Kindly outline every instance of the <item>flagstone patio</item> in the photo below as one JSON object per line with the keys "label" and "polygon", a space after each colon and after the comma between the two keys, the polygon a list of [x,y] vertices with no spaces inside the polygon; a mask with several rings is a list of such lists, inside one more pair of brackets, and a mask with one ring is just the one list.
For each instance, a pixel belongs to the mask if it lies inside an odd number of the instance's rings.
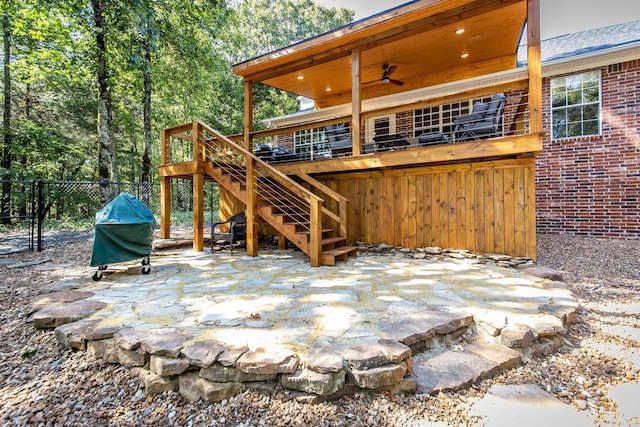
{"label": "flagstone patio", "polygon": [[284,387],[304,393],[309,400],[330,397],[355,389],[432,392],[458,389],[521,363],[524,358],[549,353],[560,346],[566,326],[574,321],[578,304],[563,283],[531,275],[524,270],[479,263],[477,258],[434,256],[416,259],[399,252],[357,257],[335,267],[310,268],[304,254],[292,250],[264,252],[257,258],[223,252],[198,252],[172,249],[153,253],[151,274],[142,276],[139,264],[125,263],[109,267],[101,281],[92,283],[89,269],[85,277],[70,278],[65,286],[79,289],[44,295],[34,302],[32,320],[37,328],[54,328],[58,341],[71,348],[86,351],[109,362],[134,367],[151,395],[168,389],[179,390],[187,399],[222,400],[248,387]]}

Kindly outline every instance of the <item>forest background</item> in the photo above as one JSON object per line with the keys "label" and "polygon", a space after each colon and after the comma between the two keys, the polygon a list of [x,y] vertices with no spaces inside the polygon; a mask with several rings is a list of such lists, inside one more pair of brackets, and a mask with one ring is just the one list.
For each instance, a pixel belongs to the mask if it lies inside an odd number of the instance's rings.
{"label": "forest background", "polygon": [[[0,59],[3,72],[1,91],[3,114],[0,144],[2,200],[0,216],[7,213],[11,196],[8,180],[123,181],[147,183],[157,181],[156,169],[160,158],[159,135],[162,128],[196,120],[206,123],[224,134],[240,133],[243,126],[243,81],[231,73],[232,65],[347,24],[353,21],[354,12],[348,9],[321,6],[310,0],[4,0],[1,4],[3,54]],[[299,107],[294,96],[267,86],[256,85],[254,92],[254,126],[260,130],[262,119],[296,111]]]}

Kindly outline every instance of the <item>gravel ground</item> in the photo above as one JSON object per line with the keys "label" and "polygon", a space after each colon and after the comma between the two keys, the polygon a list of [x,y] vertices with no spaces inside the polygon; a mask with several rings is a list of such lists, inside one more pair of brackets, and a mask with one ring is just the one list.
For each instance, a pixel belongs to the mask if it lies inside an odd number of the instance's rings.
{"label": "gravel ground", "polygon": [[[604,423],[615,414],[616,406],[605,394],[612,385],[640,380],[640,372],[627,362],[602,353],[587,343],[614,344],[637,350],[638,342],[612,336],[601,329],[603,325],[640,327],[639,321],[631,316],[620,315],[614,316],[581,310],[580,321],[569,330],[563,348],[544,359],[536,359],[464,391],[433,396],[378,393],[357,393],[334,402],[312,405],[300,403],[282,390],[246,392],[221,403],[187,402],[176,393],[166,393],[151,397],[146,396],[140,382],[126,368],[105,364],[82,353],[67,350],[56,341],[52,332],[36,330],[27,322],[28,304],[36,295],[53,290],[66,277],[91,273],[88,267],[92,241],[86,240],[47,248],[41,253],[22,253],[0,258],[0,399],[0,426],[38,425],[43,426],[160,425],[289,426],[327,425],[338,426],[427,426],[436,421],[451,425],[474,425],[474,419],[469,414],[469,406],[484,394],[492,384],[536,384],[561,400],[580,410],[590,411],[597,420]],[[640,301],[640,241],[616,241],[555,236],[539,236],[539,264],[563,271],[565,279],[582,304],[605,301],[627,303]],[[19,268],[8,268],[11,264],[48,259],[46,263]]]}

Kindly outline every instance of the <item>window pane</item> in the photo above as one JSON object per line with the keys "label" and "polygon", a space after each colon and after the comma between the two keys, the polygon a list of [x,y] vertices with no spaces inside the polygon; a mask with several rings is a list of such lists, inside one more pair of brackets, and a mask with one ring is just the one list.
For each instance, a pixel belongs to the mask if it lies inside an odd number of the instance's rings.
{"label": "window pane", "polygon": [[563,125],[556,125],[554,126],[553,127],[553,139],[558,139],[566,137],[566,127]]}
{"label": "window pane", "polygon": [[590,102],[598,102],[599,100],[599,87],[598,86],[594,87],[585,88],[583,95],[585,103]]}
{"label": "window pane", "polygon": [[556,90],[557,89],[563,92],[567,91],[566,90],[566,84],[565,79],[566,78],[562,77],[560,78],[556,78],[551,80],[551,87],[552,91]]}
{"label": "window pane", "polygon": [[581,136],[582,134],[582,124],[583,123],[580,122],[576,123],[570,123],[567,127],[567,137],[572,137]]}
{"label": "window pane", "polygon": [[565,124],[567,120],[566,115],[566,109],[563,110],[553,111],[553,125]]}
{"label": "window pane", "polygon": [[580,90],[572,90],[567,93],[567,104],[570,105],[574,105],[581,104],[582,102],[582,91]]}
{"label": "window pane", "polygon": [[597,135],[600,133],[599,130],[599,122],[598,120],[595,120],[591,121],[585,121],[583,125],[583,134],[586,135]]}
{"label": "window pane", "polygon": [[566,106],[566,92],[562,91],[563,92],[558,92],[553,94],[552,97],[552,107],[557,107]]}
{"label": "window pane", "polygon": [[597,120],[598,118],[598,106],[596,105],[588,105],[583,108],[583,119],[586,120]]}
{"label": "window pane", "polygon": [[566,81],[567,91],[570,91],[581,90],[582,86],[582,78],[581,74],[576,76],[571,76],[566,78]]}
{"label": "window pane", "polygon": [[578,122],[582,120],[582,108],[580,107],[573,107],[567,109],[567,118],[570,123],[573,122]]}

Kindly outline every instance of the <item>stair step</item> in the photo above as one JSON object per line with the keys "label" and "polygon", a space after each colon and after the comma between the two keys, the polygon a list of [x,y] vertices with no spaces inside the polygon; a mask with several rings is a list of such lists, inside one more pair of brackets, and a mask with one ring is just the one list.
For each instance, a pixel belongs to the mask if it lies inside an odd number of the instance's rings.
{"label": "stair step", "polygon": [[327,245],[332,244],[343,241],[347,241],[345,237],[332,237],[330,238],[326,238],[322,240],[322,244],[323,246]]}
{"label": "stair step", "polygon": [[[310,235],[310,231],[308,230],[304,230],[302,231],[297,231],[296,234],[306,235]],[[326,229],[322,229],[322,234],[332,232],[335,230],[333,229],[330,228]]]}
{"label": "stair step", "polygon": [[357,256],[358,247],[353,246],[343,246],[341,247],[324,251],[322,253],[322,261],[323,265],[329,265],[331,266],[335,265],[336,260],[345,261],[350,256]]}

